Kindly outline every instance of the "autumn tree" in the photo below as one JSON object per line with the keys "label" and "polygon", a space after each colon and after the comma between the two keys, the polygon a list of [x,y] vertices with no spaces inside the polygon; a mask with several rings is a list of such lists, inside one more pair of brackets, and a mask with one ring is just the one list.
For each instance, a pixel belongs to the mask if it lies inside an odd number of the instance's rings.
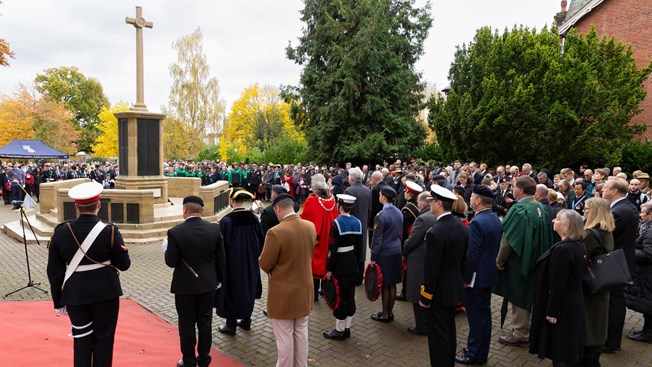
{"label": "autumn tree", "polygon": [[558,30],[545,28],[540,31],[523,27],[515,27],[502,33],[486,28],[479,29],[471,43],[458,47],[449,72],[450,90],[447,97],[435,96],[429,102],[429,123],[436,133],[445,158],[449,160],[458,158],[498,163],[513,159],[558,168],[586,163],[601,164],[614,164],[620,160],[624,144],[641,131],[641,127],[628,125],[631,117],[640,112],[639,104],[645,96],[643,83],[652,70],[652,63],[642,70],[637,67],[630,48],[612,38],[599,38],[594,29],[584,36],[572,30],[566,37],[561,54]]}
{"label": "autumn tree", "polygon": [[0,39],[0,66],[10,66],[8,58],[14,58],[15,54],[10,50],[9,43],[4,39]]}
{"label": "autumn tree", "polygon": [[103,106],[109,105],[108,99],[104,94],[102,86],[98,80],[85,76],[75,67],[60,67],[47,69],[35,77],[36,88],[40,93],[64,104],[74,115],[73,122],[81,134],[78,144],[78,149],[88,152],[92,152],[91,147],[99,133],[96,126],[99,121],[98,116]]}
{"label": "autumn tree", "polygon": [[214,143],[221,133],[225,109],[225,103],[220,97],[220,91],[218,81],[215,77],[210,77],[210,69],[202,47],[203,36],[201,31],[198,27],[192,34],[185,36],[174,42],[172,47],[177,53],[177,62],[170,66],[170,74],[173,80],[169,96],[168,105],[162,109],[167,116],[164,122],[164,141],[165,157],[170,158],[191,158],[196,156],[206,143]]}
{"label": "autumn tree", "polygon": [[54,148],[68,154],[75,154],[77,150],[75,142],[79,138],[79,134],[72,122],[74,116],[63,103],[54,100],[46,96],[42,96],[22,85],[11,95],[3,95],[0,99],[0,126],[4,126],[0,131],[0,145],[3,145],[14,139],[37,139]]}
{"label": "autumn tree", "polygon": [[[298,143],[303,141],[303,134],[296,129],[290,115],[290,105],[280,97],[279,90],[268,86],[260,88],[257,84],[244,89],[240,98],[233,103],[221,142],[222,152],[226,152],[229,147],[234,147],[239,153],[245,153],[252,148],[257,148],[262,152],[268,150],[282,138],[287,138]],[[221,159],[227,159],[224,153]]]}
{"label": "autumn tree", "polygon": [[101,111],[98,116],[99,122],[97,125],[99,135],[96,140],[96,144],[91,145],[95,156],[104,157],[118,157],[118,122],[114,114],[120,112],[125,112],[130,110],[129,104],[125,102],[120,102],[110,107],[103,106]]}
{"label": "autumn tree", "polygon": [[307,117],[303,123],[308,144],[314,151],[317,159],[323,161],[364,160],[377,160],[398,155],[407,156],[422,143],[426,128],[416,119],[423,105],[422,98],[424,86],[415,65],[423,51],[423,44],[432,23],[429,5],[419,8],[414,6],[414,0],[383,0],[353,1],[306,0],[301,19],[306,25],[296,47],[291,45],[286,49],[287,57],[304,67],[301,75],[297,101]]}

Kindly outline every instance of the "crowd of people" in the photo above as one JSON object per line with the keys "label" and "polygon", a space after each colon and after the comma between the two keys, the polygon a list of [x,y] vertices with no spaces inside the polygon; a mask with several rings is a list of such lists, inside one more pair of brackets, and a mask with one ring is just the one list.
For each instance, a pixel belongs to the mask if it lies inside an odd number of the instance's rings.
{"label": "crowd of people", "polygon": [[[366,317],[381,323],[392,323],[396,300],[413,303],[414,324],[405,332],[427,336],[431,366],[485,365],[489,357],[493,323],[491,309],[492,293],[504,298],[505,307],[501,311],[501,327],[506,317],[507,304],[511,304],[511,331],[499,337],[500,344],[529,347],[529,352],[552,360],[554,366],[599,366],[601,353],[617,353],[621,349],[626,307],[644,315],[643,329],[627,333],[628,339],[652,344],[652,230],[652,193],[647,172],[636,171],[629,177],[620,169],[579,167],[578,172],[566,167],[558,173],[533,170],[530,164],[498,166],[490,172],[486,164],[453,162],[449,165],[397,161],[371,167],[264,164],[196,164],[170,161],[163,168],[168,176],[201,178],[206,184],[226,179],[232,188],[229,193],[232,210],[212,231],[208,239],[189,240],[172,230],[167,234],[171,246],[164,249],[167,264],[175,268],[174,279],[184,277],[184,282],[197,282],[196,265],[208,261],[216,276],[191,299],[175,290],[187,289],[174,284],[180,321],[180,334],[183,357],[178,366],[208,365],[206,333],[201,333],[197,351],[189,329],[212,322],[205,312],[207,301],[226,322],[217,329],[227,335],[237,335],[237,328],[250,329],[253,304],[262,295],[261,273],[269,274],[266,315],[271,319],[277,345],[279,366],[307,365],[308,346],[308,316],[323,293],[325,280],[338,282],[339,301],[333,308],[335,327],[322,333],[326,339],[344,341],[354,336],[355,288],[361,284],[367,263],[380,269],[380,310]],[[582,284],[586,260],[621,248],[635,282],[630,285],[592,293]],[[455,315],[464,309],[469,325],[467,345],[457,354]],[[201,198],[184,198],[184,218],[201,217]],[[253,205],[254,210],[245,209],[244,201],[270,201],[271,205]],[[192,248],[208,247],[212,255],[192,255]]]}
{"label": "crowd of people", "polygon": [[108,189],[114,188],[114,180],[118,173],[118,165],[114,163],[103,164],[97,163],[82,164],[72,163],[50,163],[41,161],[24,163],[14,162],[1,162],[0,167],[0,184],[3,188],[1,193],[5,206],[13,203],[16,208],[23,201],[26,195],[30,195],[38,202],[40,193],[40,184],[46,183],[79,178],[89,178]]}

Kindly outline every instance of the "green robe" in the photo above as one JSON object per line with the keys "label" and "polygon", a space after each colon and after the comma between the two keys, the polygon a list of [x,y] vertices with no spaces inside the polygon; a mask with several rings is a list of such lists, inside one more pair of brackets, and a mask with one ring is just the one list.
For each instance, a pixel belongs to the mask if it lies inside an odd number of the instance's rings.
{"label": "green robe", "polygon": [[532,309],[533,295],[533,281],[534,269],[537,259],[553,245],[552,228],[552,222],[545,207],[533,198],[528,198],[512,205],[503,221],[503,241],[506,241],[511,248],[511,253],[504,264],[505,270],[499,272],[499,282],[494,289],[494,293],[501,296],[518,307],[528,310]]}

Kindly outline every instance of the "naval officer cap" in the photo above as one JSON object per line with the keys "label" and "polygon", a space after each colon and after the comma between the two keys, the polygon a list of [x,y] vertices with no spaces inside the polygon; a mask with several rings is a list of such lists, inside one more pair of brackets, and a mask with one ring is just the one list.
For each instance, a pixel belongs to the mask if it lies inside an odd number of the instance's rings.
{"label": "naval officer cap", "polygon": [[183,205],[191,203],[191,204],[195,204],[200,206],[202,207],[204,206],[204,202],[203,201],[200,197],[192,195],[188,196],[186,196],[183,200]]}
{"label": "naval officer cap", "polygon": [[351,195],[343,194],[339,194],[337,195],[338,203],[344,205],[352,206],[357,198]]}
{"label": "naval officer cap", "polygon": [[433,198],[433,199],[437,199],[439,200],[452,202],[458,199],[458,198],[454,193],[447,189],[443,187],[436,185],[431,185],[431,194]]}
{"label": "naval officer cap", "polygon": [[406,181],[405,185],[406,185],[405,189],[406,191],[415,195],[419,195],[422,191],[423,193],[423,188],[418,184],[416,182],[410,181]]}
{"label": "naval officer cap", "polygon": [[98,201],[100,198],[101,193],[103,189],[102,185],[94,181],[88,182],[77,185],[70,189],[67,195],[76,202],[75,203],[80,205],[89,204]]}
{"label": "naval officer cap", "polygon": [[495,199],[495,195],[494,194],[489,187],[482,185],[478,185],[473,187],[473,194],[484,197]]}

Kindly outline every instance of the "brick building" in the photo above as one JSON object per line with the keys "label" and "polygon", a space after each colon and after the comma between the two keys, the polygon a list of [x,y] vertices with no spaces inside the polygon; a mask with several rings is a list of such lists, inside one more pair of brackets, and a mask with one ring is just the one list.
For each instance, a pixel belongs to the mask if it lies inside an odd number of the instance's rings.
{"label": "brick building", "polygon": [[[561,11],[555,17],[560,35],[563,37],[571,28],[575,28],[579,33],[587,33],[593,25],[599,35],[612,36],[621,42],[632,47],[633,55],[639,68],[647,66],[652,58],[652,38],[649,33],[652,28],[652,0],[561,0]],[[644,124],[647,128],[644,134],[648,139],[652,140],[652,78],[648,78],[644,84],[647,94],[640,106],[642,112],[631,119],[631,123],[638,124]],[[567,9],[568,2],[570,5]]]}

